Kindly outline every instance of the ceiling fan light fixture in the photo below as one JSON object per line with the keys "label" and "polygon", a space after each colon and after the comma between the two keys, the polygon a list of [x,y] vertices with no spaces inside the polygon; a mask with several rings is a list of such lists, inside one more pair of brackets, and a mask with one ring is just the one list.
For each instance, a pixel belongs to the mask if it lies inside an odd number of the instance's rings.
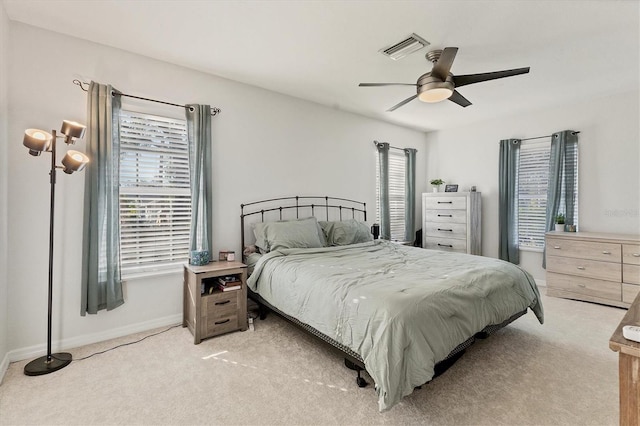
{"label": "ceiling fan light fixture", "polygon": [[445,100],[449,98],[453,94],[453,90],[448,88],[434,88],[432,89],[426,90],[422,92],[418,95],[418,99],[423,102],[432,103],[440,102]]}

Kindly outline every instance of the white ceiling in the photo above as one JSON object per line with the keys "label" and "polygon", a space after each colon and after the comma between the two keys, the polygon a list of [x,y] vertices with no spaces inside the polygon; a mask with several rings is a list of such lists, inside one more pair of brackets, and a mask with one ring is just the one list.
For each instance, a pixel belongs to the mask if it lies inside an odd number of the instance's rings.
{"label": "white ceiling", "polygon": [[[273,1],[31,0],[3,0],[10,19],[129,51],[340,109],[422,130],[442,129],[629,90],[638,90],[640,78],[640,3],[636,1],[480,1]],[[410,86],[359,88],[358,82],[396,82],[413,83],[432,66],[423,56],[429,49],[456,46],[459,50],[451,72],[459,75],[531,66],[529,74],[466,86],[458,91],[474,104],[465,109],[451,102],[424,104],[417,100],[391,113],[385,110],[416,92]],[[398,61],[382,56],[377,50],[399,41],[415,31],[432,45]]]}

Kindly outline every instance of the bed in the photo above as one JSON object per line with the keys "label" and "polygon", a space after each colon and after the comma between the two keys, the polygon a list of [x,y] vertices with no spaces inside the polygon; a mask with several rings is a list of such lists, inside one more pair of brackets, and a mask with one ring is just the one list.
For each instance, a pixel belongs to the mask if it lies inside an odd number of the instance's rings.
{"label": "bed", "polygon": [[515,265],[492,258],[410,247],[383,240],[373,240],[366,224],[366,204],[351,200],[327,197],[298,197],[270,199],[241,205],[242,238],[245,258],[252,270],[248,280],[249,296],[262,308],[272,310],[342,353],[348,365],[356,369],[364,368],[375,382],[380,412],[388,410],[416,388],[428,382],[445,366],[460,355],[476,338],[483,337],[511,322],[531,309],[542,324],[543,310],[535,282],[529,274]]}

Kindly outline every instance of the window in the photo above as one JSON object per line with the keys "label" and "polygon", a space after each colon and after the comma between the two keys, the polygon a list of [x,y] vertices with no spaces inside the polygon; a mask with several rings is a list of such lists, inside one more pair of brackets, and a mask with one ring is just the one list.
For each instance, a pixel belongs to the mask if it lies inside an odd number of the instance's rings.
{"label": "window", "polygon": [[[389,193],[390,215],[391,241],[404,241],[405,237],[405,209],[406,204],[405,200],[406,164],[406,159],[404,151],[391,148],[389,151]],[[376,151],[376,222],[380,223],[380,174],[378,156]]]}
{"label": "window", "polygon": [[191,209],[187,134],[186,121],[121,110],[120,121],[120,185],[121,269],[123,277],[146,272],[173,268],[188,259]]}
{"label": "window", "polygon": [[[546,231],[547,190],[549,178],[550,139],[539,142],[526,142],[521,144],[517,172],[518,204],[518,234],[519,248],[540,251],[544,248],[544,235]],[[564,171],[565,175],[572,174],[575,179],[577,188],[578,153],[577,148],[567,154],[570,158]],[[566,215],[565,206],[566,195],[563,188],[560,203],[560,212]],[[577,200],[577,191],[575,193],[576,200],[573,214],[575,225],[578,221]]]}

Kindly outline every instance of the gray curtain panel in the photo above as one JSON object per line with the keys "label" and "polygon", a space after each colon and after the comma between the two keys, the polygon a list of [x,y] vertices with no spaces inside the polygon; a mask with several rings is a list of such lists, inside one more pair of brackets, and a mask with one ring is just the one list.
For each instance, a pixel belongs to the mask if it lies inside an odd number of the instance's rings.
{"label": "gray curtain panel", "polygon": [[391,236],[390,225],[390,214],[389,191],[389,143],[384,143],[376,142],[376,147],[378,152],[378,156],[380,175],[380,197],[379,201],[380,211],[380,238],[383,239],[390,240]]}
{"label": "gray curtain panel", "polygon": [[209,105],[190,104],[186,106],[187,131],[188,135],[192,215],[190,233],[190,250],[196,250],[200,251],[207,250],[210,254],[213,247],[212,240],[212,182],[211,173],[212,169],[211,114],[211,109]]}
{"label": "gray curtain panel", "polygon": [[404,240],[413,242],[415,239],[415,185],[416,163],[416,149],[406,148],[404,149],[406,160],[405,196],[406,203],[405,210],[405,235]]}
{"label": "gray curtain panel", "polygon": [[500,140],[499,175],[499,258],[515,264],[519,263],[518,231],[517,222],[517,209],[518,197],[516,181],[518,160],[521,141],[517,139]]}
{"label": "gray curtain panel", "polygon": [[113,92],[118,93],[109,85],[99,84],[91,81],[88,91],[86,153],[90,159],[85,172],[84,214],[81,304],[81,315],[95,314],[100,310],[112,310],[124,303],[120,266],[119,186],[119,126],[120,96],[113,96]]}
{"label": "gray curtain panel", "polygon": [[[568,130],[552,134],[549,167],[549,176],[547,194],[546,220],[545,227],[546,231],[550,231],[554,230],[556,217],[561,210],[565,215],[565,224],[574,225],[575,194],[577,191],[577,183],[576,179],[577,173],[574,162],[575,155],[577,148],[578,137],[576,132]],[[546,246],[543,252],[543,268],[546,268]],[[564,206],[560,206],[563,192],[565,194],[565,202]]]}

